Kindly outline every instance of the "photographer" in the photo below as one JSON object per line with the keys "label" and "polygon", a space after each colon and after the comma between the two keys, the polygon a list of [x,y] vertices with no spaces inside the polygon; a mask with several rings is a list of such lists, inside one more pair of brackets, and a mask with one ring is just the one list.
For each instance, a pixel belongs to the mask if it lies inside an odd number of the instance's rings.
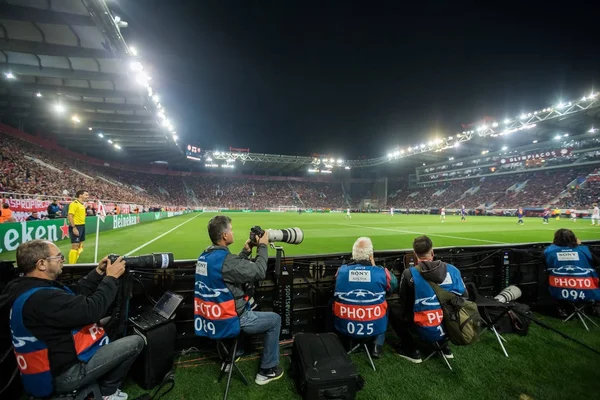
{"label": "photographer", "polygon": [[[260,369],[256,376],[255,382],[259,385],[264,385],[283,376],[283,370],[279,365],[279,337],[281,326],[281,318],[277,313],[252,311],[248,302],[250,297],[247,291],[248,286],[266,277],[269,237],[266,231],[260,237],[255,236],[256,241],[247,240],[241,252],[237,256],[230,253],[228,246],[234,243],[234,235],[230,218],[226,216],[215,216],[208,222],[208,232],[213,245],[206,249],[199,258],[196,274],[196,320],[211,322],[211,315],[205,311],[203,304],[220,305],[226,314],[233,313],[233,317],[226,320],[214,321],[215,329],[209,333],[196,330],[196,334],[216,339],[227,336],[226,332],[238,329],[248,334],[265,334],[263,355]],[[212,293],[222,293],[224,299],[212,297],[211,303],[204,303],[200,293],[202,289]],[[254,262],[249,259],[253,247],[257,247],[257,256]],[[235,303],[235,311],[227,305]]]}
{"label": "photographer", "polygon": [[20,245],[17,250],[17,265],[24,275],[10,282],[0,296],[0,309],[7,313],[10,309],[10,323],[14,348],[25,389],[28,393],[37,397],[45,397],[54,392],[62,393],[72,391],[94,382],[98,383],[105,399],[116,400],[125,400],[128,396],[118,389],[133,362],[144,346],[144,340],[135,334],[110,343],[102,327],[95,324],[105,316],[118,293],[118,279],[125,271],[125,262],[120,258],[113,263],[106,258],[102,259],[96,268],[76,284],[73,291],[56,280],[63,270],[64,258],[58,247],[51,242],[42,240],[33,240]]}

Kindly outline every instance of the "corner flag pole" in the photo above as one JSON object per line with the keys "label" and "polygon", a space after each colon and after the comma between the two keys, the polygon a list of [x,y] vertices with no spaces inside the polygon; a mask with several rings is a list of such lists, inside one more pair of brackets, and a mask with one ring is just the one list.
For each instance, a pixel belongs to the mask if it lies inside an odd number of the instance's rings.
{"label": "corner flag pole", "polygon": [[94,259],[94,263],[98,262],[97,257],[98,259],[99,235],[99,228],[100,220],[104,221],[106,214],[106,212],[103,204],[99,201],[98,200],[97,222],[96,231],[95,244]]}

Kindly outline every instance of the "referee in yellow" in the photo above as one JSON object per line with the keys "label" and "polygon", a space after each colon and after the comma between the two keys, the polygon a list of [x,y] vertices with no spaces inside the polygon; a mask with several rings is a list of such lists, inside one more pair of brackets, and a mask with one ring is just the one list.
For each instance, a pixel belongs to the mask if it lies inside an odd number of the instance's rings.
{"label": "referee in yellow", "polygon": [[83,250],[83,244],[85,240],[85,227],[86,209],[84,203],[86,202],[89,195],[87,191],[83,190],[78,190],[76,193],[76,199],[69,204],[68,211],[69,233],[71,241],[71,249],[68,258],[69,264],[75,264]]}

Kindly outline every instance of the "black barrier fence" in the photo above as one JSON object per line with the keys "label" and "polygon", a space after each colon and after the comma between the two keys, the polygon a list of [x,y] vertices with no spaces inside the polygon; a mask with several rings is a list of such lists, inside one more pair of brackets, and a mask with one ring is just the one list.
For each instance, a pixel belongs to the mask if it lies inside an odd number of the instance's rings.
{"label": "black barrier fence", "polygon": [[[282,318],[282,340],[291,338],[297,332],[321,332],[326,330],[331,317],[330,301],[333,295],[336,271],[341,265],[350,262],[350,254],[344,253],[285,257],[281,252],[281,267],[277,268],[277,257],[269,257],[267,279],[256,283],[254,298],[260,310],[276,311]],[[508,285],[519,285],[523,296],[517,301],[536,306],[549,302],[543,252],[548,243],[530,243],[532,244],[449,247],[435,249],[436,258],[458,267],[466,284],[472,282],[483,295],[494,296]],[[165,269],[141,268],[128,270],[129,285],[132,295],[126,315],[133,316],[146,306],[156,301],[168,289],[185,297],[175,316],[178,335],[178,348],[198,346],[193,327],[194,298],[194,277],[196,260],[180,260],[174,262],[174,267]],[[375,252],[376,263],[389,269],[399,278],[404,268],[410,267],[414,262],[411,249]],[[90,264],[64,266],[60,280],[68,284],[77,280],[89,272],[96,265]],[[16,275],[15,269],[11,266],[0,270],[1,287]],[[593,252],[600,253],[600,241],[585,242]],[[6,329],[8,321],[0,321]],[[395,294],[388,301],[395,301]]]}

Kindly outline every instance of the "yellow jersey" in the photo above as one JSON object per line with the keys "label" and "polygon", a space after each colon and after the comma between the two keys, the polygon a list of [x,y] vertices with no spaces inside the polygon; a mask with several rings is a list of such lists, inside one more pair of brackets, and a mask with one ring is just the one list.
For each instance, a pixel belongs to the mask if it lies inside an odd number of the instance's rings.
{"label": "yellow jersey", "polygon": [[75,225],[85,225],[86,211],[85,207],[79,200],[75,199],[74,201],[69,204],[68,213],[73,215],[73,220]]}

